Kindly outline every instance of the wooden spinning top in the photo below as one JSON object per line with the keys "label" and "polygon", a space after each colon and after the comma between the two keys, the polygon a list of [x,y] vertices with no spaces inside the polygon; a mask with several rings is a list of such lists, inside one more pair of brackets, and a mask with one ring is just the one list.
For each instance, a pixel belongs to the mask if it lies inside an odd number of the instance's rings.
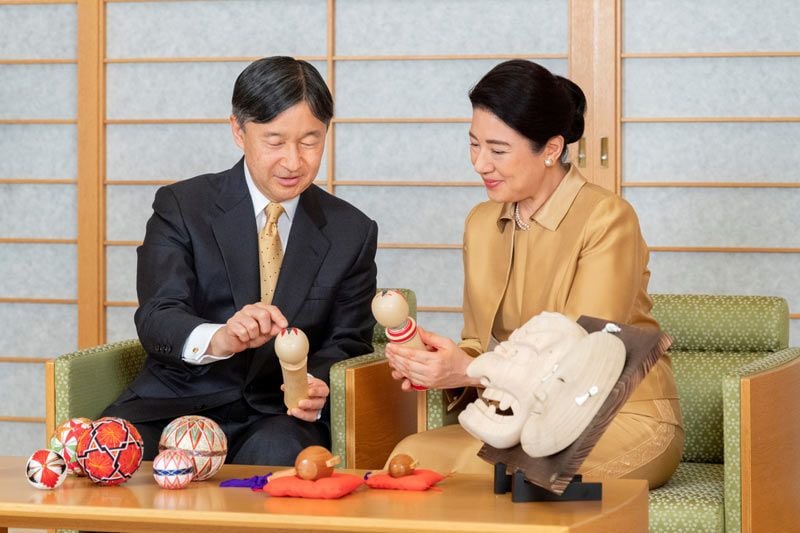
{"label": "wooden spinning top", "polygon": [[339,456],[334,456],[324,447],[315,445],[304,448],[296,457],[294,468],[290,468],[272,473],[269,479],[275,479],[290,476],[295,476],[305,480],[314,481],[322,478],[331,476],[335,465],[339,464],[340,460]]}
{"label": "wooden spinning top", "polygon": [[321,478],[330,477],[333,472],[333,467],[338,464],[340,460],[338,456],[334,456],[325,448],[321,446],[309,446],[301,451],[296,458],[295,465],[296,475],[302,479],[314,481]]}
{"label": "wooden spinning top", "polygon": [[372,301],[371,306],[372,312],[378,323],[389,329],[398,329],[405,325],[408,320],[409,314],[409,306],[402,294],[394,290],[382,290],[376,294]]}
{"label": "wooden spinning top", "polygon": [[396,478],[406,476],[414,473],[417,462],[410,456],[406,454],[397,454],[390,459],[388,466],[388,473],[391,477]]}

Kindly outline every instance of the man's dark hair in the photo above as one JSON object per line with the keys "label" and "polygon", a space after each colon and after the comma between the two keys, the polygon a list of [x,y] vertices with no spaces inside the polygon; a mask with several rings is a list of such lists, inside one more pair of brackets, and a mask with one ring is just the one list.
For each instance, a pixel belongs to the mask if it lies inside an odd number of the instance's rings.
{"label": "man's dark hair", "polygon": [[329,90],[319,72],[312,65],[305,61],[283,56],[274,56],[260,59],[252,63],[242,71],[235,82],[232,99],[232,112],[241,128],[248,122],[265,123],[272,120],[283,111],[301,102],[305,101],[316,118],[328,126],[333,115],[333,100]]}

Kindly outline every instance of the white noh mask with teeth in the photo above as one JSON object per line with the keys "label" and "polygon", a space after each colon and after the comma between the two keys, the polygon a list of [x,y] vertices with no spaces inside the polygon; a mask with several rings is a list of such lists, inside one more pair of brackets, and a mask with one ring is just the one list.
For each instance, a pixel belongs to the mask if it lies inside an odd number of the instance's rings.
{"label": "white noh mask with teeth", "polygon": [[620,339],[608,332],[588,333],[577,323],[558,313],[542,312],[512,333],[508,340],[501,343],[495,349],[476,358],[467,369],[468,376],[480,378],[485,389],[480,398],[468,405],[459,416],[459,422],[471,435],[496,448],[510,448],[520,443],[527,454],[533,457],[551,455],[570,445],[590,423],[619,377],[625,362],[625,347]]}

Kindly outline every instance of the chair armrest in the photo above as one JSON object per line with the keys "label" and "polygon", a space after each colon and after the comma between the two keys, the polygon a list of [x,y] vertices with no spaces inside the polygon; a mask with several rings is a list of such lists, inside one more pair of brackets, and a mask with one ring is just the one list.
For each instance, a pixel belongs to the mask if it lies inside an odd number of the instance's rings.
{"label": "chair armrest", "polygon": [[104,409],[111,404],[138,374],[147,355],[138,340],[127,340],[62,355],[46,364],[47,399],[46,404],[46,435],[48,439],[57,424],[74,417],[98,418]]}
{"label": "chair armrest", "polygon": [[342,467],[375,469],[382,468],[394,446],[404,437],[415,432],[417,428],[417,394],[402,391],[398,382],[393,379],[381,345],[376,345],[376,352],[339,362],[332,367],[330,375],[332,452],[340,457]]}
{"label": "chair armrest", "polygon": [[800,463],[797,459],[800,454],[800,419],[797,415],[798,399],[800,395],[800,348],[788,348],[773,353],[741,367],[723,379],[723,414],[725,438],[725,515],[726,529],[750,531],[754,524],[765,530],[780,530],[782,524],[800,523]]}

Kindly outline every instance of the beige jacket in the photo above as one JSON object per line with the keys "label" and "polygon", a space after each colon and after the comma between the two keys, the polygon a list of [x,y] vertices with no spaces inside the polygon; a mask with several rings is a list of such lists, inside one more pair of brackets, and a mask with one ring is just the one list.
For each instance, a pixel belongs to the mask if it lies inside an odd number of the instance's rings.
{"label": "beige jacket", "polygon": [[[642,327],[658,327],[650,313],[652,302],[646,291],[650,275],[647,265],[649,252],[641,234],[637,216],[628,202],[603,188],[587,182],[573,166],[554,192],[533,218],[530,229],[526,270],[530,276],[526,281],[522,297],[524,317],[530,318],[544,311],[559,312],[575,320],[582,314]],[[460,346],[473,357],[486,351],[491,335],[493,324],[508,284],[516,226],[513,221],[513,204],[501,204],[489,201],[479,204],[470,212],[465,224],[463,255],[465,277],[463,303],[464,325]],[[629,401],[664,399],[678,399],[670,359],[664,355],[638,387]]]}

